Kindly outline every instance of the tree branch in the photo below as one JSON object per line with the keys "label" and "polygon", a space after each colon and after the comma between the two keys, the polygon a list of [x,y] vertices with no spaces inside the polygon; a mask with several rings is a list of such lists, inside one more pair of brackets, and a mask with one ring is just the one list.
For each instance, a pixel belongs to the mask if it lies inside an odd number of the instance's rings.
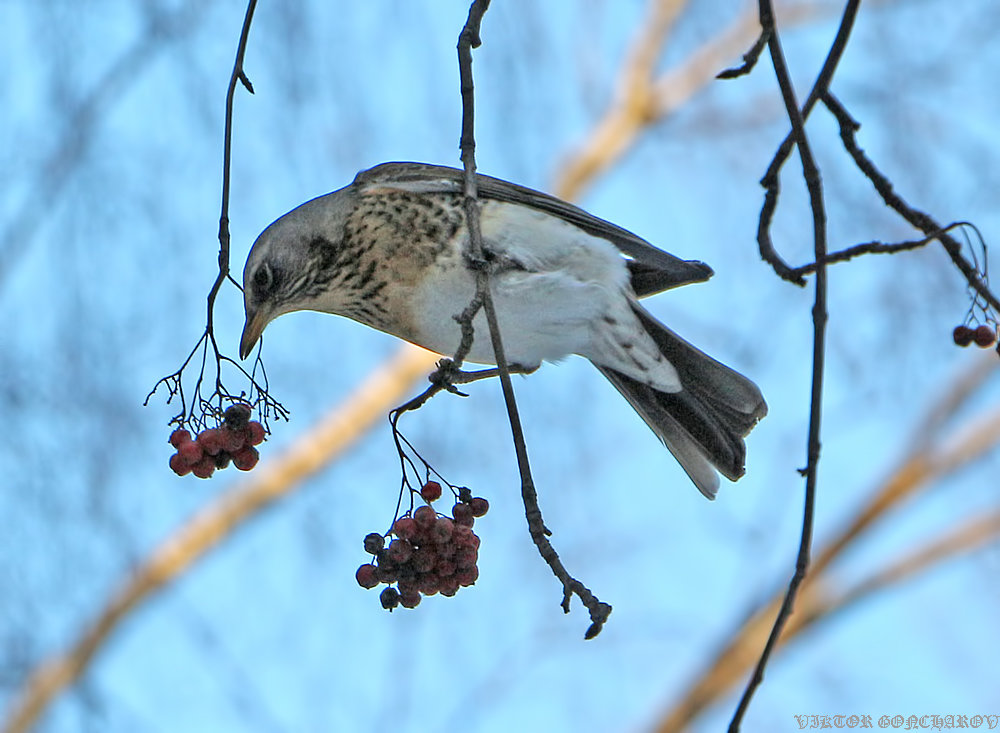
{"label": "tree branch", "polygon": [[[826,217],[821,180],[805,131],[805,120],[796,98],[781,46],[770,0],[759,0],[759,11],[762,33],[766,37],[771,59],[799,153],[812,211],[815,260],[817,264],[814,283],[812,373],[807,451],[807,462],[804,472],[806,478],[801,537],[794,572],[759,660],[738,704],[729,726],[730,733],[737,731],[756,689],[762,681],[765,668],[792,611],[798,590],[808,571],[815,513],[815,503],[819,458],[827,314],[826,231]],[[837,62],[833,62],[829,72],[820,76],[828,83]],[[840,58],[835,44],[828,57]]]}
{"label": "tree branch", "polygon": [[563,587],[562,608],[568,614],[572,595],[577,595],[589,612],[592,623],[584,635],[587,640],[599,634],[611,611],[611,606],[599,600],[586,586],[569,574],[547,537],[550,533],[544,523],[531,470],[521,423],[494,306],[490,284],[490,271],[485,259],[479,220],[479,209],[475,174],[474,91],[471,49],[480,46],[480,25],[490,0],[473,0],[467,22],[459,37],[458,50],[463,108],[463,117],[460,147],[465,173],[465,209],[470,241],[469,259],[477,274],[477,301],[481,303],[485,312],[513,438],[521,482],[521,491],[530,535],[539,552]]}

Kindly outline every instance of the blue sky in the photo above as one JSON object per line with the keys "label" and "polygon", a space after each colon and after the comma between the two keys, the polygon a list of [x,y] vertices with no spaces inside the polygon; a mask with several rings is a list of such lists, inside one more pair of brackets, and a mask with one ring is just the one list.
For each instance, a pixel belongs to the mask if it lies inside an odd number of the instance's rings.
{"label": "blue sky", "polygon": [[[191,730],[636,731],[650,728],[753,606],[787,581],[798,539],[808,399],[811,291],[781,283],[759,259],[754,239],[762,193],[757,182],[787,127],[766,64],[745,80],[714,83],[677,114],[648,130],[623,159],[588,189],[582,205],[679,255],[708,261],[716,271],[713,281],[649,300],[649,309],[698,346],[758,380],[772,409],[749,440],[748,476],[706,503],[634,413],[584,360],[572,358],[515,382],[546,521],[567,567],[615,609],[601,637],[585,644],[586,612],[561,613],[559,589],[528,539],[498,386],[480,383],[465,400],[442,395],[407,421],[405,433],[447,478],[489,498],[477,586],[390,616],[353,581],[364,535],[387,525],[395,505],[399,471],[386,423],[294,494],[256,519],[131,617],[104,648],[81,683],[57,700],[38,729],[51,732]],[[217,253],[223,99],[244,9],[230,3],[99,4],[99,9],[8,0],[0,5],[0,63],[9,71],[0,87],[0,164],[8,174],[0,199],[0,311],[10,314],[0,335],[0,409],[9,427],[1,449],[0,556],[0,711],[7,710],[28,668],[65,647],[147,552],[238,478],[231,469],[204,483],[167,470],[170,405],[141,402],[156,379],[176,369],[200,333]],[[454,46],[468,4],[449,2],[261,3],[246,60],[256,95],[240,94],[236,108],[231,223],[236,271],[255,237],[270,221],[308,198],[342,187],[360,169],[394,158],[456,164],[460,114]],[[865,6],[833,89],[863,124],[861,142],[911,201],[943,221],[972,219],[990,243],[998,230],[996,43],[1000,14],[983,2],[926,0]],[[792,730],[794,713],[931,714],[998,712],[995,666],[1000,558],[996,544],[877,595],[812,630],[774,659],[744,729]],[[830,271],[830,335],[816,540],[833,536],[906,452],[915,421],[979,355],[950,346],[950,333],[969,307],[964,286],[938,249],[859,261]],[[609,101],[623,55],[646,13],[642,1],[494,2],[475,59],[480,170],[545,189]],[[274,393],[293,414],[264,447],[264,460],[292,441],[398,347],[391,338],[342,319],[298,313],[269,326],[264,355]],[[996,509],[996,452],[900,508],[838,562],[833,577],[846,585],[967,517]],[[838,148],[834,125],[818,111],[809,128],[823,172],[833,246],[912,236],[881,206]],[[811,228],[795,159],[788,164],[774,238],[792,262],[809,257]],[[685,13],[661,63],[667,69],[731,21],[738,4],[717,0]],[[789,60],[803,95],[832,37],[837,16],[830,14],[784,35]],[[219,302],[217,334],[234,355],[243,321],[239,294],[229,288]],[[995,378],[949,425],[998,409]],[[728,698],[697,721],[695,730],[720,730],[735,704]],[[151,14],[168,13],[165,42],[143,41]]]}

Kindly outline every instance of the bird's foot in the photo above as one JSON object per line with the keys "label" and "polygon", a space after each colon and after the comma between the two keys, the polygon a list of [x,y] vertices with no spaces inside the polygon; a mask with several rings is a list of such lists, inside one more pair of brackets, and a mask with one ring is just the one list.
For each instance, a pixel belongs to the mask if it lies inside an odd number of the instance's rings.
{"label": "bird's foot", "polygon": [[[428,377],[431,382],[452,393],[462,396],[468,396],[455,388],[456,384],[467,384],[481,380],[498,377],[500,373],[499,367],[472,371],[466,371],[456,366],[452,359],[444,358],[438,362],[437,369]],[[527,367],[519,364],[510,364],[508,370],[509,374],[530,374],[537,370],[538,366]]]}
{"label": "bird's foot", "polygon": [[465,397],[469,396],[457,389],[454,385],[465,383],[460,377],[465,374],[451,358],[443,358],[437,362],[435,371],[430,374],[428,378],[432,385],[438,387],[456,395]]}

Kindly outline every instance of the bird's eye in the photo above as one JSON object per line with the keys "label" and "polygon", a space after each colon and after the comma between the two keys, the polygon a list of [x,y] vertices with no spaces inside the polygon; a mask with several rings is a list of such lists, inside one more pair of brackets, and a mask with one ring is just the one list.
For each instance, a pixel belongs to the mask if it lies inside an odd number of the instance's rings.
{"label": "bird's eye", "polygon": [[274,275],[271,266],[267,263],[263,263],[255,272],[253,278],[253,284],[254,292],[258,297],[268,294],[274,283]]}

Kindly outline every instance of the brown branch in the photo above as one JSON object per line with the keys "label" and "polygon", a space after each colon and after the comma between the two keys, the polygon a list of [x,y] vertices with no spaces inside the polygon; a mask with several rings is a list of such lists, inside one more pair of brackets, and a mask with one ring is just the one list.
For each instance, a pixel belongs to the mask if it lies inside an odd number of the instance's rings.
{"label": "brown branch", "polygon": [[805,130],[805,120],[796,97],[781,45],[770,0],[759,0],[759,10],[762,33],[767,39],[767,45],[801,161],[803,175],[808,191],[813,221],[814,254],[817,265],[814,285],[812,371],[806,467],[803,472],[806,478],[801,535],[794,571],[759,659],[741,697],[729,725],[730,733],[737,732],[754,693],[763,680],[764,671],[792,612],[797,594],[809,568],[813,529],[821,443],[822,412],[827,313],[827,279],[826,260],[827,248],[825,204],[819,170],[812,154]]}
{"label": "brown branch", "polygon": [[562,168],[554,187],[555,195],[572,201],[580,195],[584,182],[591,180],[622,156],[626,147],[633,143],[639,131],[656,116],[653,92],[653,75],[656,63],[667,37],[688,0],[651,0],[641,32],[631,47],[632,51],[620,74],[615,100],[595,127],[584,146],[574,154]]}
{"label": "brown branch", "polygon": [[[804,632],[832,620],[839,614],[865,601],[945,562],[980,549],[1000,539],[1000,513],[992,513],[982,517],[974,517],[875,573],[863,581],[840,593],[830,595],[824,588],[825,576],[813,572],[802,586],[796,611],[783,631],[780,640],[782,646],[800,638]],[[755,612],[681,701],[657,724],[656,733],[680,733],[688,728],[696,716],[736,685],[756,658],[756,652],[770,628],[769,620],[777,610],[779,600],[775,597],[769,605]]]}
{"label": "brown branch", "polygon": [[218,260],[219,272],[216,280],[210,290],[207,300],[207,330],[211,333],[213,329],[213,314],[215,301],[222,284],[229,275],[230,261],[229,205],[230,191],[233,108],[236,86],[239,81],[252,94],[254,90],[245,73],[244,61],[249,35],[257,0],[249,0],[245,14],[233,69],[227,89],[225,108],[223,165],[221,209],[218,237],[220,245]]}
{"label": "brown branch", "polygon": [[401,348],[393,358],[372,374],[344,401],[291,445],[285,453],[259,465],[252,474],[184,523],[147,557],[84,630],[68,651],[42,664],[25,683],[2,728],[2,733],[26,733],[60,692],[77,681],[86,671],[97,653],[125,619],[258,513],[278,500],[287,496],[355,442],[431,368],[438,355],[408,345]]}
{"label": "brown branch", "polygon": [[[781,278],[801,286],[805,284],[804,278],[797,276],[775,249],[770,234],[770,228],[777,205],[780,188],[779,172],[790,155],[796,140],[794,126],[780,145],[761,182],[766,191],[758,226],[758,245],[761,256]],[[823,65],[802,107],[800,115],[807,120],[813,108],[827,90],[844,51],[860,5],[860,0],[847,0],[837,32]]]}
{"label": "brown branch", "polygon": [[[836,264],[849,261],[859,256],[875,254],[895,254],[906,251],[911,251],[925,246],[937,240],[944,234],[953,229],[972,225],[967,222],[954,222],[921,239],[887,243],[876,241],[860,243],[828,254],[825,261],[826,265]],[[814,272],[817,267],[815,261],[792,269],[789,274],[796,280],[801,280],[803,276]]]}
{"label": "brown branch", "polygon": [[[862,581],[832,597],[822,601],[810,599],[809,603],[802,606],[802,617],[797,625],[796,633],[821,620],[825,621],[877,593],[886,590],[926,571],[946,560],[978,550],[1000,539],[1000,510],[981,516],[975,516],[945,532],[932,541],[906,554]],[[815,596],[818,600],[822,596],[816,592]]]}
{"label": "brown branch", "polygon": [[[460,35],[458,46],[463,115],[460,149],[465,171],[465,210],[470,242],[468,258],[477,275],[477,291],[468,321],[471,329],[471,319],[480,304],[485,312],[506,408],[511,428],[521,482],[521,493],[530,535],[541,556],[563,587],[562,609],[568,614],[572,596],[576,595],[588,610],[592,622],[585,633],[585,639],[592,639],[599,634],[612,609],[610,605],[601,601],[587,587],[568,572],[548,538],[549,532],[544,523],[530,466],[522,427],[510,377],[510,369],[505,356],[491,291],[489,266],[485,258],[479,222],[479,208],[475,175],[474,94],[471,49],[480,46],[480,24],[490,0],[475,0],[471,5],[468,19]],[[466,329],[463,341],[470,335]]]}
{"label": "brown branch", "polygon": [[859,169],[870,181],[885,204],[899,215],[912,226],[927,235],[936,238],[942,245],[955,266],[962,274],[970,287],[996,311],[1000,311],[1000,299],[991,291],[980,271],[962,255],[962,245],[947,233],[947,228],[943,228],[929,215],[911,206],[895,191],[892,183],[865,153],[857,142],[856,135],[861,125],[852,118],[848,111],[830,91],[826,90],[822,97],[822,101],[837,120],[843,145]]}

